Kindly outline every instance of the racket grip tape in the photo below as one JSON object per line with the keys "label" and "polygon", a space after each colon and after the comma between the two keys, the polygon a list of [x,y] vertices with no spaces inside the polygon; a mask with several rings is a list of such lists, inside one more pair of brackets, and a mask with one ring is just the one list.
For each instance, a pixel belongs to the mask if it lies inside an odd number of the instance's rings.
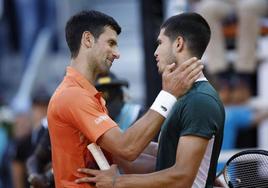
{"label": "racket grip tape", "polygon": [[89,151],[90,151],[99,167],[102,170],[106,170],[110,168],[110,166],[100,147],[94,143],[92,143],[87,146],[87,147]]}

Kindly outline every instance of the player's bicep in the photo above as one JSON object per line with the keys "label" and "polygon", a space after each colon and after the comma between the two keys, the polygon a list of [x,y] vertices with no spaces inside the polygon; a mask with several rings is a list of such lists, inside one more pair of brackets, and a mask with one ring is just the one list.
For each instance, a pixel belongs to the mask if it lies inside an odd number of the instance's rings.
{"label": "player's bicep", "polygon": [[123,135],[123,134],[120,128],[118,127],[113,127],[104,133],[97,141],[97,143],[98,145],[114,155],[120,156],[124,151],[122,151],[122,144],[121,139]]}
{"label": "player's bicep", "polygon": [[202,160],[206,151],[206,149],[208,145],[209,140],[205,138],[196,136],[189,135],[180,137],[179,142],[177,147],[176,162],[176,168],[178,168],[178,170],[183,171],[187,176],[188,177],[192,178],[191,181],[194,181],[195,178]]}

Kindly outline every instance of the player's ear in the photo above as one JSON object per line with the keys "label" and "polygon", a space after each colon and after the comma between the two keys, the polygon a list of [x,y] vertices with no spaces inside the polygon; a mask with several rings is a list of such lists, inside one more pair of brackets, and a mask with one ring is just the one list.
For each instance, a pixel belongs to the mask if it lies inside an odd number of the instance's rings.
{"label": "player's ear", "polygon": [[183,37],[182,36],[178,36],[175,40],[176,52],[181,52],[183,50],[185,43],[185,41]]}
{"label": "player's ear", "polygon": [[83,32],[81,40],[81,45],[85,46],[87,48],[91,48],[93,45],[95,41],[95,39],[93,35],[90,33],[92,32],[86,31],[84,32]]}

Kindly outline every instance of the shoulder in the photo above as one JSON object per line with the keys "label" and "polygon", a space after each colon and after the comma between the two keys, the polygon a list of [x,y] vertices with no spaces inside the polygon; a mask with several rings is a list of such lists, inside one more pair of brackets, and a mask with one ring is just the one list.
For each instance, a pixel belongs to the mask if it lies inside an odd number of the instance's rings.
{"label": "shoulder", "polygon": [[97,105],[95,100],[94,99],[94,95],[89,93],[85,89],[77,87],[68,87],[70,88],[65,88],[55,92],[49,104],[48,111],[48,116],[57,115],[62,114],[60,115],[66,118],[75,114],[82,110],[82,111],[88,109],[93,109],[97,108]]}
{"label": "shoulder", "polygon": [[188,107],[190,108],[197,109],[200,107],[202,107],[202,109],[210,107],[222,107],[222,104],[220,100],[216,97],[212,95],[206,93],[200,92],[192,92],[188,94],[180,101],[180,104],[184,107]]}
{"label": "shoulder", "polygon": [[211,86],[209,82],[199,82],[201,83],[196,83],[191,90],[187,93],[183,99],[184,104],[190,106],[207,105],[211,106],[210,105],[217,107],[215,106],[219,106],[223,107],[222,103],[215,89]]}
{"label": "shoulder", "polygon": [[92,95],[84,89],[83,88],[75,87],[68,87],[70,88],[65,88],[55,92],[55,93],[52,98],[52,103],[56,103],[58,105],[64,105],[62,106],[71,105],[78,105],[83,104],[83,103],[92,101],[93,95]]}
{"label": "shoulder", "polygon": [[225,111],[223,106],[220,100],[216,97],[207,93],[199,92],[193,92],[188,95],[183,102],[183,105],[181,106],[182,112],[184,117],[200,119],[205,119],[203,120],[212,119],[217,119],[220,121],[224,120],[225,115]]}

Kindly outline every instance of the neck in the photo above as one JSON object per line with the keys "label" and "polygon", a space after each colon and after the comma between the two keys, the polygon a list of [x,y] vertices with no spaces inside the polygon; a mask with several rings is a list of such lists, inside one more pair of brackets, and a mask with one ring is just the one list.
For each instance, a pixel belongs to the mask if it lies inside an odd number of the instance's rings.
{"label": "neck", "polygon": [[85,59],[81,58],[78,55],[78,57],[71,59],[71,63],[70,66],[75,69],[81,74],[92,84],[94,84],[96,79],[97,74],[95,72],[94,74],[94,69],[89,66],[88,65],[87,61]]}
{"label": "neck", "polygon": [[[182,55],[179,59],[180,59],[178,62],[179,65],[193,57],[195,56],[193,56],[188,54],[184,54],[186,55]],[[198,78],[199,79],[200,78],[204,78],[205,77],[203,73],[203,70]]]}

